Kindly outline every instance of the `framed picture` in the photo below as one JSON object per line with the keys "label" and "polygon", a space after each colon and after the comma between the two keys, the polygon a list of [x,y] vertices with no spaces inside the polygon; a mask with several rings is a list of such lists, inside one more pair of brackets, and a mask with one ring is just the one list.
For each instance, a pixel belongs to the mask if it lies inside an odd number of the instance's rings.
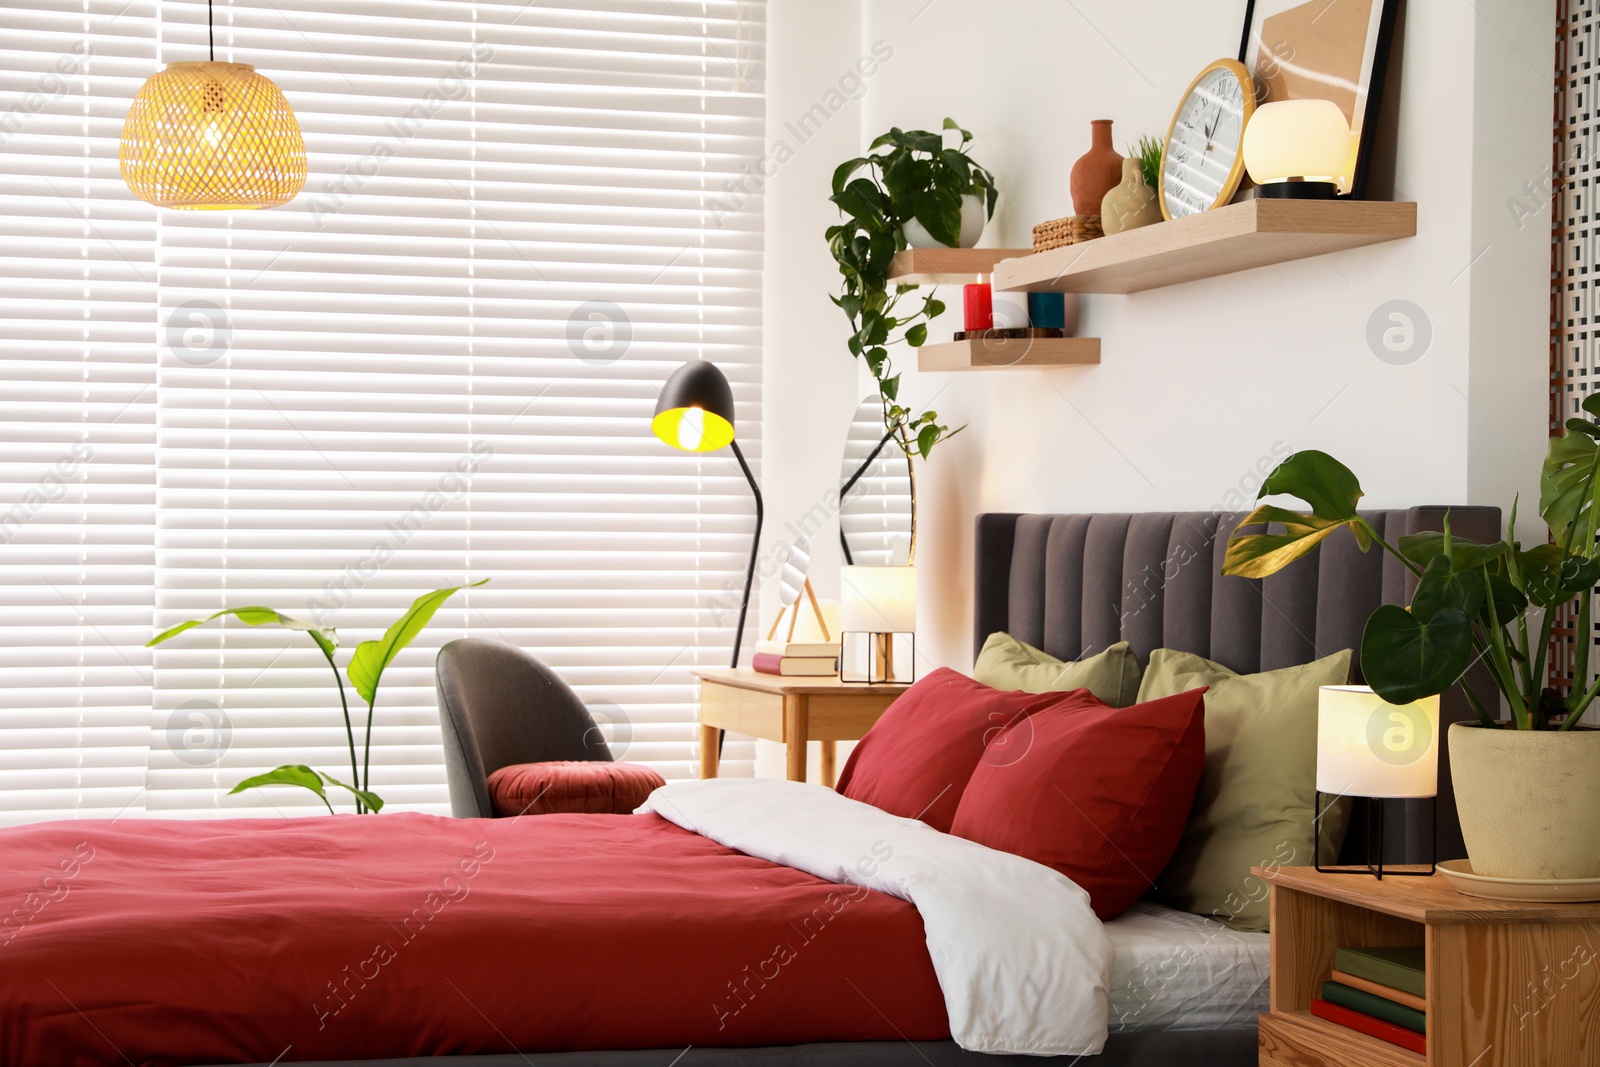
{"label": "framed picture", "polygon": [[1379,109],[1397,0],[1248,0],[1239,58],[1249,71],[1256,86],[1256,106],[1278,100],[1316,98],[1331,100],[1342,109],[1355,136],[1354,161],[1349,178],[1341,183],[1340,192],[1362,199]]}

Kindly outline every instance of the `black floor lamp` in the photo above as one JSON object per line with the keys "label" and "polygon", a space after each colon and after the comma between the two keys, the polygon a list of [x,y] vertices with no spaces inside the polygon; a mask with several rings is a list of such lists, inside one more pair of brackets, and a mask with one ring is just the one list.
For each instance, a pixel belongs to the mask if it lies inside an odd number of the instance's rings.
{"label": "black floor lamp", "polygon": [[670,446],[691,452],[709,452],[729,445],[754,495],[756,512],[755,530],[748,563],[735,636],[731,666],[737,669],[764,514],[764,505],[759,487],[735,438],[735,412],[732,391],[724,374],[711,362],[695,360],[684,364],[669,377],[662,389],[651,425],[656,436]]}

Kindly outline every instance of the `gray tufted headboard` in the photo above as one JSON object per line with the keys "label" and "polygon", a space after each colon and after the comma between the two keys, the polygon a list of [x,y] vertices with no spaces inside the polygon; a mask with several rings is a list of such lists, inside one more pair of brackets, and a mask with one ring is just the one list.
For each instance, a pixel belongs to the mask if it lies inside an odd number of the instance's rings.
{"label": "gray tufted headboard", "polygon": [[[1059,658],[1073,659],[1127,639],[1143,663],[1158,646],[1193,652],[1244,674],[1296,665],[1348,648],[1355,649],[1358,678],[1360,637],[1367,615],[1381,603],[1407,603],[1415,580],[1399,562],[1377,547],[1363,554],[1348,533],[1339,530],[1311,554],[1264,581],[1220,576],[1226,540],[1244,514],[1172,513],[1055,515],[981,514],[976,522],[976,649],[994,632],[1004,631]],[[1430,826],[1425,805],[1408,801],[1406,818],[1386,821],[1385,854],[1403,861],[1426,858]],[[1362,512],[1390,544],[1404,534],[1442,529],[1445,507]],[[1438,820],[1439,859],[1464,855],[1446,754],[1442,752]],[[1501,537],[1498,507],[1451,507],[1451,531],[1476,541],[1493,542]],[[1465,698],[1457,689],[1441,698],[1441,720],[1446,723],[1471,717]],[[1365,853],[1364,819],[1358,810],[1352,824],[1346,855]],[[1494,688],[1480,665],[1469,672],[1467,682],[1495,706]]]}

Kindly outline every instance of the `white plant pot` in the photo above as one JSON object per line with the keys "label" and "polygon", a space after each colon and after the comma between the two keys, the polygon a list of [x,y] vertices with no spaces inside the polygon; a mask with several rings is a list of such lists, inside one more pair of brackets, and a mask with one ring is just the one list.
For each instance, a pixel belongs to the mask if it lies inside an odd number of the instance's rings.
{"label": "white plant pot", "polygon": [[1526,731],[1488,728],[1457,722],[1449,728],[1449,754],[1459,817],[1473,872],[1483,876],[1522,879],[1575,879],[1600,877],[1600,730]]}
{"label": "white plant pot", "polygon": [[[970,194],[963,198],[959,248],[973,248],[981,238],[987,221],[985,201],[981,196]],[[909,247],[924,249],[948,247],[938,241],[914,218],[904,223],[903,232]]]}

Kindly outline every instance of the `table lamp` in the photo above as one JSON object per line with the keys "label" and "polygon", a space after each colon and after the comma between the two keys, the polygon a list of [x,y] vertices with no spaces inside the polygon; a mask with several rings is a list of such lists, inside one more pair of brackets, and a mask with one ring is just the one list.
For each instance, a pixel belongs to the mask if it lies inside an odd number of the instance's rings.
{"label": "table lamp", "polygon": [[1245,129],[1241,149],[1250,178],[1259,185],[1258,196],[1267,198],[1332,199],[1338,195],[1338,180],[1349,172],[1353,137],[1343,112],[1331,100],[1299,99],[1265,103],[1256,108]]}
{"label": "table lamp", "polygon": [[1314,855],[1316,870],[1326,873],[1370,873],[1380,879],[1387,873],[1394,875],[1432,875],[1436,863],[1437,841],[1427,871],[1385,870],[1383,855],[1383,804],[1387,799],[1428,799],[1436,803],[1438,778],[1439,730],[1439,697],[1426,697],[1406,705],[1391,705],[1366,685],[1321,686],[1319,693],[1315,803],[1316,843],[1320,843],[1323,795],[1371,797],[1368,813],[1368,858],[1364,866],[1324,868],[1320,855]]}
{"label": "table lamp", "polygon": [[914,566],[842,566],[840,624],[841,634],[840,681],[864,683],[904,682],[912,680],[914,661],[914,633],[916,622],[916,574]]}
{"label": "table lamp", "polygon": [[735,409],[731,387],[722,372],[711,362],[696,360],[677,368],[664,384],[651,423],[652,430],[659,439],[673,447],[692,452],[707,452],[729,446],[754,494],[756,512],[755,527],[740,606],[730,666],[737,669],[764,514],[762,495],[735,437]]}

